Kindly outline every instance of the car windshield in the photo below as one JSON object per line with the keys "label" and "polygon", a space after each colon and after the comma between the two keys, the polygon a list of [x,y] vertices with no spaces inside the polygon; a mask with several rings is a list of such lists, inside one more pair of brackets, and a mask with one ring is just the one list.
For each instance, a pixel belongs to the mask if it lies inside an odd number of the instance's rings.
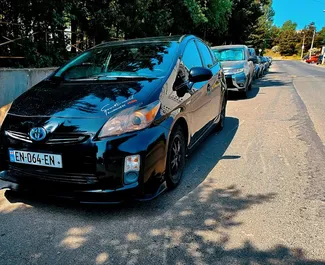
{"label": "car windshield", "polygon": [[155,43],[125,44],[98,47],[85,52],[71,61],[60,69],[54,76],[63,78],[65,80],[109,79],[128,78],[157,78],[165,76],[170,68],[177,50],[178,45],[174,42],[157,42]]}
{"label": "car windshield", "polygon": [[244,52],[244,50],[242,49],[217,49],[213,51],[219,61],[240,61],[245,59]]}

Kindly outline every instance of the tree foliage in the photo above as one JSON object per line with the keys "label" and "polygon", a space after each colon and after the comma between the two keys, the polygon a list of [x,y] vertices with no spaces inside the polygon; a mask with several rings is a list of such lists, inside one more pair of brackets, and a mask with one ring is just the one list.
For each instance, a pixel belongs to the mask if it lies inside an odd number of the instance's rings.
{"label": "tree foliage", "polygon": [[244,43],[249,37],[254,31],[257,37],[252,43],[262,43],[262,39],[267,37],[268,28],[270,24],[270,10],[271,0],[181,0],[176,2],[172,0],[88,0],[84,1],[74,0],[1,0],[0,5],[0,22],[0,42],[18,39],[14,42],[0,46],[0,55],[24,57],[24,59],[0,59],[0,66],[26,66],[31,67],[56,66],[61,64],[79,51],[86,49],[102,42],[112,40],[175,34],[195,34],[212,44],[233,43]]}
{"label": "tree foliage", "polygon": [[304,43],[303,55],[309,53],[312,44],[312,40],[315,32],[315,37],[313,47],[312,53],[319,53],[321,49],[320,48],[325,45],[325,27],[323,27],[318,33],[314,22],[312,22],[306,26],[301,30],[297,30],[297,23],[290,20],[288,20],[279,28],[272,26],[271,29],[271,41],[272,47],[277,46],[279,47],[279,52],[283,55],[292,55],[297,54],[301,55],[302,48]]}
{"label": "tree foliage", "polygon": [[263,11],[263,15],[259,17],[256,24],[252,26],[251,32],[248,38],[248,39],[247,43],[252,46],[258,49],[262,49],[262,54],[266,48],[271,46],[270,45],[271,41],[271,36],[272,32],[271,32],[273,21],[274,14],[275,14],[273,9],[272,8],[271,3],[267,3],[261,7]]}
{"label": "tree foliage", "polygon": [[227,34],[224,39],[224,42],[228,44],[244,43],[248,40],[250,35],[258,23],[259,18],[264,14],[265,10],[265,6],[271,5],[272,0],[232,0],[232,9],[231,16],[229,22],[229,26]]}
{"label": "tree foliage", "polygon": [[297,31],[296,30],[297,24],[292,22],[293,21],[289,20],[284,23],[280,31],[279,38],[278,36],[279,44],[279,48],[281,55],[286,55],[288,56],[296,54],[296,46],[298,39]]}

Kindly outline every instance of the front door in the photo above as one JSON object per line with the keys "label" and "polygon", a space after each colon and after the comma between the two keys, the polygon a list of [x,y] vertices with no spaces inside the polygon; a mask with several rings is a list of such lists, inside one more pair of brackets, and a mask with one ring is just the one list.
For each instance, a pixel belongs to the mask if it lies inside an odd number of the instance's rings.
{"label": "front door", "polygon": [[[202,134],[206,129],[213,115],[211,115],[211,110],[208,110],[207,106],[210,106],[210,103],[214,94],[212,91],[212,85],[210,80],[202,82],[198,83],[195,83],[192,88],[192,95],[187,102],[188,120],[190,121],[190,125],[191,143],[195,142]],[[188,73],[193,67],[203,67],[202,57],[201,57],[196,44],[194,40],[190,40],[184,51],[181,61],[181,66],[185,67]]]}

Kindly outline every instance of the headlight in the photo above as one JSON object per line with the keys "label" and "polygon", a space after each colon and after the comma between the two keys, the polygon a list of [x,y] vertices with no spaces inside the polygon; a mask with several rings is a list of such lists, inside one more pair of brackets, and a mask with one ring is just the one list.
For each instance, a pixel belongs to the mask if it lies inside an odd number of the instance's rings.
{"label": "headlight", "polygon": [[240,68],[236,69],[225,69],[224,72],[226,74],[236,74],[244,72],[244,69],[243,68]]}
{"label": "headlight", "polygon": [[126,109],[117,114],[116,116],[108,120],[102,128],[100,132],[98,137],[101,138],[115,135],[119,135],[128,132],[140,130],[145,128],[149,126],[154,120],[159,110],[161,103],[157,101],[150,104],[143,108],[139,109],[135,107]]}
{"label": "headlight", "polygon": [[235,74],[236,74],[244,72],[244,69],[242,68],[238,68],[240,69],[232,69],[232,73]]}
{"label": "headlight", "polygon": [[8,112],[12,104],[11,102],[10,104],[8,104],[0,108],[0,128],[2,124],[6,116],[6,115]]}

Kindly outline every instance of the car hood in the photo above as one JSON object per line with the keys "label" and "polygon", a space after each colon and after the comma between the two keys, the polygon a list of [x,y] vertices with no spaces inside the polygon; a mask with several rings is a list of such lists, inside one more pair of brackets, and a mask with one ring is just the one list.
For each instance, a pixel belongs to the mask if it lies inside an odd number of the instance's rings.
{"label": "car hood", "polygon": [[153,80],[119,82],[115,81],[73,82],[54,82],[47,80],[43,81],[24,93],[13,102],[9,114],[30,117],[46,117],[69,118],[108,118],[114,115],[120,111],[129,107],[145,105],[150,103],[152,93],[162,85],[162,79],[151,79]]}
{"label": "car hood", "polygon": [[244,68],[245,64],[245,61],[225,61],[221,62],[222,67],[225,69],[233,69]]}

